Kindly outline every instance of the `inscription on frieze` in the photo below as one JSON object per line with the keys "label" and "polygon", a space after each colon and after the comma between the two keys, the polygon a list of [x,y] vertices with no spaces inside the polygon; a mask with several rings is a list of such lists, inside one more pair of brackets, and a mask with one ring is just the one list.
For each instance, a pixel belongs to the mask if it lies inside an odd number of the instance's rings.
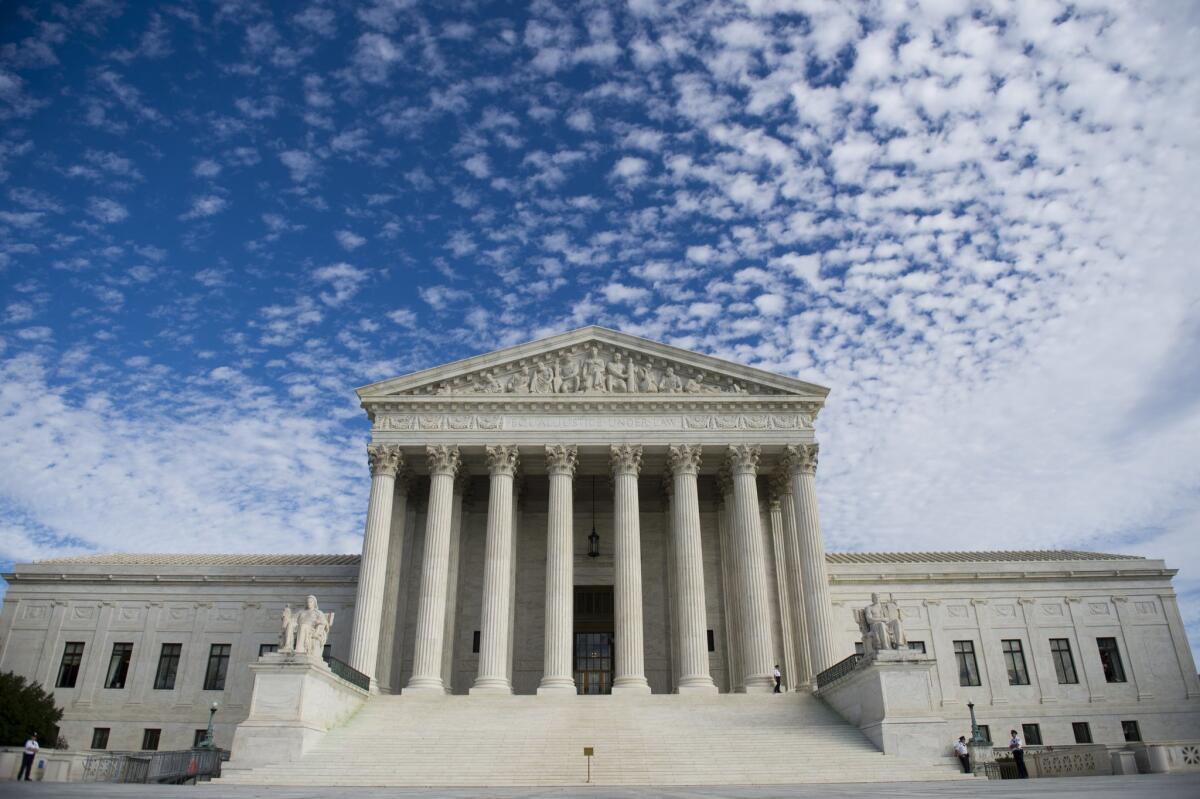
{"label": "inscription on frieze", "polygon": [[593,429],[652,430],[806,430],[812,428],[812,415],[804,413],[772,414],[568,414],[561,415],[427,414],[401,414],[385,413],[376,415],[374,430],[378,432],[438,431],[517,431]]}

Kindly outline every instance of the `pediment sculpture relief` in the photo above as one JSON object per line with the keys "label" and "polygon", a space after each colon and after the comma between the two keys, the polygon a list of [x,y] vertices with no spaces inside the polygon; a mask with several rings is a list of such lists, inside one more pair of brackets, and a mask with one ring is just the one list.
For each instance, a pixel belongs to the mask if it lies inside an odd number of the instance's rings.
{"label": "pediment sculpture relief", "polygon": [[407,393],[433,395],[486,394],[544,395],[596,394],[748,394],[780,394],[777,390],[758,385],[750,386],[731,377],[600,344],[589,344],[521,359],[512,363],[416,388]]}

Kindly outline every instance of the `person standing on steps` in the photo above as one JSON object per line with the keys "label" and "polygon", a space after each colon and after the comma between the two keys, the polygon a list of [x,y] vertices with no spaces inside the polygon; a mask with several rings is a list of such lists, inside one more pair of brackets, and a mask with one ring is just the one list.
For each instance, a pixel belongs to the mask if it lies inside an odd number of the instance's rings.
{"label": "person standing on steps", "polygon": [[781,693],[781,672],[778,664],[776,664],[774,668],[774,688],[773,693]]}
{"label": "person standing on steps", "polygon": [[1018,777],[1026,780],[1029,776],[1024,761],[1024,753],[1022,741],[1018,735],[1016,730],[1010,730],[1011,738],[1009,744],[1009,748],[1011,752],[1018,771]]}
{"label": "person standing on steps", "polygon": [[960,736],[954,745],[954,751],[959,760],[962,765],[964,773],[971,773],[969,754],[965,736]]}
{"label": "person standing on steps", "polygon": [[25,743],[21,765],[16,779],[20,782],[23,773],[25,781],[31,781],[31,772],[35,758],[40,748],[37,738],[37,734],[35,731]]}

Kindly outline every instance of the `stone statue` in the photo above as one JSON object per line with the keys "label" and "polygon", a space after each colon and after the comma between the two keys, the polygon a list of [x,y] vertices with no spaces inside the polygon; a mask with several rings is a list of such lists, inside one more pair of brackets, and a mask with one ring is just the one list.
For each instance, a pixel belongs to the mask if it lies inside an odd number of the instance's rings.
{"label": "stone statue", "polygon": [[904,649],[908,646],[900,615],[898,604],[891,600],[881,601],[877,593],[871,593],[871,604],[855,613],[862,636],[864,655],[868,657],[879,651]]}
{"label": "stone statue", "polygon": [[676,375],[673,368],[668,366],[665,371],[665,373],[659,384],[659,391],[663,393],[679,393],[683,391],[683,383],[680,377]]}
{"label": "stone statue", "polygon": [[631,376],[627,369],[620,353],[616,352],[607,366],[607,371],[606,388],[611,393],[623,393],[628,391]]}
{"label": "stone statue", "polygon": [[657,393],[659,389],[651,369],[648,365],[635,366],[637,390],[643,393]]}
{"label": "stone statue", "polygon": [[683,389],[685,393],[699,393],[703,390],[701,384],[694,375],[688,379],[685,384]]}
{"label": "stone statue", "polygon": [[585,390],[604,392],[606,387],[605,382],[606,363],[600,355],[597,346],[592,346],[590,353],[583,365],[585,385]]}
{"label": "stone statue", "polygon": [[289,605],[285,605],[281,614],[281,619],[280,642],[278,648],[280,652],[289,652],[293,651],[296,629],[296,625],[292,610]]}
{"label": "stone statue", "polygon": [[290,629],[285,623],[281,651],[306,654],[310,660],[321,660],[323,648],[334,620],[334,613],[325,613],[319,610],[316,597],[310,594],[306,599],[305,609],[293,615],[288,607],[285,611],[285,618],[290,618]]}
{"label": "stone statue", "polygon": [[495,394],[504,393],[504,387],[501,381],[495,375],[494,371],[488,370],[483,373],[483,391]]}
{"label": "stone statue", "polygon": [[508,389],[510,393],[529,393],[531,380],[530,372],[528,367],[523,367],[520,372],[514,374],[509,382]]}
{"label": "stone statue", "polygon": [[532,393],[552,393],[554,390],[554,375],[552,369],[544,363],[537,366],[534,372],[530,388]]}
{"label": "stone statue", "polygon": [[573,358],[567,357],[554,365],[554,380],[553,384],[555,393],[577,393],[580,389],[580,371],[577,363]]}

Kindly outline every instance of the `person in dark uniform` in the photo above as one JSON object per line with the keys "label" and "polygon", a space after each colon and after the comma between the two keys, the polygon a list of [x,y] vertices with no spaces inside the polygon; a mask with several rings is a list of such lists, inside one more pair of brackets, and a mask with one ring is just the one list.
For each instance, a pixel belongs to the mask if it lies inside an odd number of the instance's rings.
{"label": "person in dark uniform", "polygon": [[1011,737],[1009,744],[1009,748],[1012,754],[1014,762],[1017,768],[1019,778],[1025,779],[1029,777],[1024,761],[1024,757],[1023,744],[1016,730],[1010,730]]}

